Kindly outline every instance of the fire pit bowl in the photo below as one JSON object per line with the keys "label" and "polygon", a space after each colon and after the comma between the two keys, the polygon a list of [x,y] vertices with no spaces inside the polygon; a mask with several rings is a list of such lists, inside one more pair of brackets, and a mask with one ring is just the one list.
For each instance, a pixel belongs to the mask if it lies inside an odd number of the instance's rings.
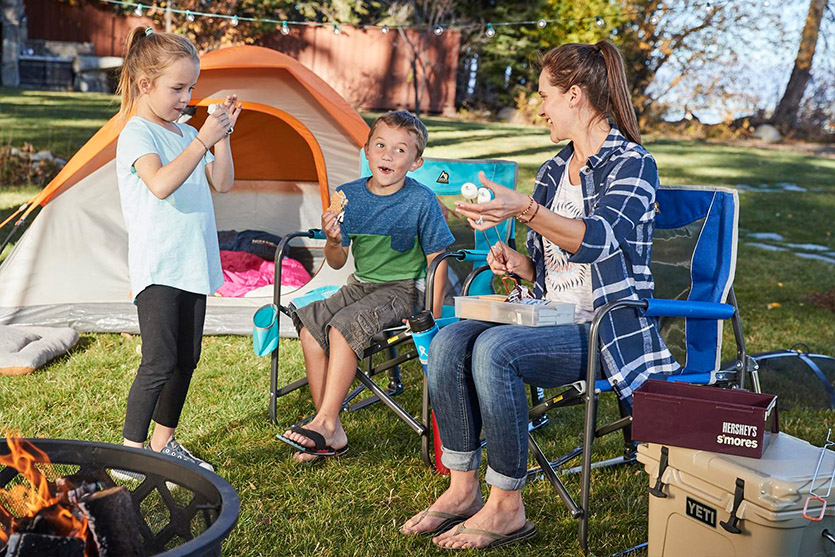
{"label": "fire pit bowl", "polygon": [[[140,527],[140,534],[146,555],[173,557],[213,555],[220,556],[222,542],[229,534],[237,521],[241,501],[232,486],[217,475],[194,465],[188,464],[145,450],[104,443],[55,439],[28,439],[30,443],[47,455],[51,463],[34,465],[51,481],[63,476],[77,476],[99,481],[109,487],[122,486],[129,490]],[[27,482],[14,468],[7,466],[0,469],[0,488],[9,489],[14,485]],[[8,455],[10,451],[6,439],[0,439],[0,456]],[[5,511],[20,517],[23,510],[5,507]]]}

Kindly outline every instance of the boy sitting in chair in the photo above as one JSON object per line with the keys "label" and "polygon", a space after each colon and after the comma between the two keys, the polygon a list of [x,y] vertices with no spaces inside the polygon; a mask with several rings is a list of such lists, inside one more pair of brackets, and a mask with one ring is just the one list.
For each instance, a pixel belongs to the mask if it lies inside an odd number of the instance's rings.
{"label": "boy sitting in chair", "polygon": [[[352,246],[356,270],[347,283],[331,297],[302,307],[293,314],[304,354],[306,373],[317,415],[305,427],[293,426],[278,438],[297,449],[294,459],[301,462],[344,454],[348,448],[347,437],[339,418],[344,399],[354,379],[358,360],[371,339],[387,327],[398,325],[415,310],[427,266],[455,240],[442,214],[440,204],[431,190],[405,175],[421,166],[428,133],[423,123],[409,111],[394,111],[382,115],[373,123],[364,149],[372,175],[340,186],[336,191],[347,198],[341,215],[332,206],[322,214],[322,229],[328,237],[324,252],[328,264],[335,269],[341,268],[347,260],[348,246]],[[439,270],[434,286],[434,307],[438,316],[442,308],[445,271]]]}

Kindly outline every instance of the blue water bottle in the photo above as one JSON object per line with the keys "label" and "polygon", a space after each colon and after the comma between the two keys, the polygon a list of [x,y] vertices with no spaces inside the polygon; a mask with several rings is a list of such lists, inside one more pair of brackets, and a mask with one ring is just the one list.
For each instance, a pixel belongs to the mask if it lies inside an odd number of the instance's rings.
{"label": "blue water bottle", "polygon": [[412,337],[418,353],[418,358],[423,367],[425,373],[428,362],[430,343],[439,330],[430,311],[423,311],[408,318],[408,322],[412,333]]}
{"label": "blue water bottle", "polygon": [[[418,353],[418,358],[423,367],[424,373],[427,373],[427,368],[430,344],[439,329],[430,311],[423,311],[408,318],[409,326],[412,332],[412,337]],[[431,413],[432,436],[434,447],[435,467],[438,474],[449,474],[449,470],[441,463],[442,444],[434,412]],[[424,419],[426,420],[430,417],[426,403],[428,399],[424,396]]]}

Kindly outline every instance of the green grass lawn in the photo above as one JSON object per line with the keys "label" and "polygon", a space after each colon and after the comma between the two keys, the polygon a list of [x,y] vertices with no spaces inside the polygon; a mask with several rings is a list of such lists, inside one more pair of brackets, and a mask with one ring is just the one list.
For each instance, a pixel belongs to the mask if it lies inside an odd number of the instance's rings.
{"label": "green grass lawn", "polygon": [[[269,360],[253,356],[249,337],[206,337],[200,368],[196,372],[178,435],[187,446],[216,465],[217,471],[235,487],[242,501],[240,520],[223,548],[228,555],[297,555],[444,554],[425,540],[397,535],[397,525],[430,503],[446,486],[445,478],[434,474],[419,461],[419,438],[388,410],[378,406],[344,416],[352,450],[344,457],[314,466],[300,466],[290,461],[291,451],[273,439],[277,430],[268,421]],[[654,139],[646,145],[656,156],[664,184],[760,185],[790,182],[806,188],[804,192],[767,193],[747,191],[742,194],[741,228],[748,232],[777,232],[793,243],[814,243],[835,251],[831,218],[835,210],[835,159],[785,152],[689,141]],[[125,402],[138,362],[139,337],[84,334],[77,348],[31,375],[17,378],[0,377],[0,424],[26,436],[87,439],[119,443]],[[835,275],[831,264],[801,259],[789,252],[769,252],[740,242],[736,288],[750,352],[787,348],[800,340],[816,351],[835,355],[834,308],[814,303],[812,294],[835,290]],[[77,149],[115,110],[108,96],[0,90],[0,137],[4,144],[20,145],[24,141],[65,156]],[[426,156],[511,158],[521,163],[520,188],[529,192],[537,166],[557,151],[542,129],[431,118],[425,118],[431,134]],[[647,540],[647,476],[639,466],[597,471],[592,476],[593,513],[590,540],[595,554],[605,555]],[[577,555],[576,525],[546,481],[528,484],[524,494],[530,519],[537,523],[540,533],[532,543],[506,550],[508,555]],[[781,414],[782,430],[822,445],[833,413],[802,407],[802,398]],[[577,445],[581,415],[569,410],[538,436],[554,456]],[[306,392],[295,392],[279,400],[280,423],[290,424],[313,410]],[[420,371],[413,362],[403,369],[407,392],[399,398],[408,411],[419,413]],[[301,372],[301,356],[297,340],[283,340],[281,381],[293,379]],[[0,187],[0,215],[6,215],[35,191]],[[620,447],[615,435],[599,445],[598,457],[616,456]],[[766,389],[790,390],[774,377],[765,376]],[[614,404],[607,399],[601,412],[614,417]],[[567,477],[569,488],[577,492],[578,478]],[[730,342],[726,342],[726,356],[732,356]]]}

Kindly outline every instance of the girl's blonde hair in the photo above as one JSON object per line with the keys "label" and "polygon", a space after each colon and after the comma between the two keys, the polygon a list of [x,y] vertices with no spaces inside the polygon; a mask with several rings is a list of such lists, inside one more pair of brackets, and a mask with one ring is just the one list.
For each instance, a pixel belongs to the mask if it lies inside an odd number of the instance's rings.
{"label": "girl's blonde hair", "polygon": [[185,37],[171,33],[155,33],[151,28],[141,27],[136,27],[129,34],[126,41],[124,61],[116,93],[121,96],[121,105],[118,118],[122,119],[132,112],[139,96],[138,81],[141,75],[146,75],[153,81],[161,71],[180,58],[190,58],[199,63],[197,48]]}

